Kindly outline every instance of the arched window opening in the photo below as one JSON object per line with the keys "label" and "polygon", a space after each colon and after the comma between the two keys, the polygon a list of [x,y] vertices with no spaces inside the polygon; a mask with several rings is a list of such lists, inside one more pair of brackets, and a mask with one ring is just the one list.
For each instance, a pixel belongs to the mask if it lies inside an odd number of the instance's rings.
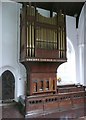
{"label": "arched window opening", "polygon": [[77,83],[76,82],[76,77],[75,62],[75,51],[73,46],[70,40],[68,38],[67,40],[67,62],[62,64],[63,65],[60,65],[57,71],[57,85],[73,84]]}

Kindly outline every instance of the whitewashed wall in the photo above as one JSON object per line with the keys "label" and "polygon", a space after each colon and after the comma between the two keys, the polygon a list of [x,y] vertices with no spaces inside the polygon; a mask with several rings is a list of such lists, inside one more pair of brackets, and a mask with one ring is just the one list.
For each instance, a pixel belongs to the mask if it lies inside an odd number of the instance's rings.
{"label": "whitewashed wall", "polygon": [[[1,58],[2,57],[2,3],[0,2],[0,64],[2,64],[2,59]],[[0,119],[2,119],[2,107],[0,107]],[[1,92],[2,91],[2,87],[0,83],[0,95],[3,94]],[[0,82],[1,83],[1,82]]]}
{"label": "whitewashed wall", "polygon": [[[0,58],[2,57],[2,2],[0,2]],[[2,59],[0,59],[0,65],[1,67],[2,63]]]}
{"label": "whitewashed wall", "polygon": [[[15,99],[16,101],[19,95],[23,95],[24,93],[24,82],[26,79],[26,71],[23,65],[19,63],[19,55],[20,47],[19,49],[20,43],[20,27],[19,29],[20,22],[19,18],[20,14],[20,9],[21,5],[17,3],[11,2],[2,2],[2,17],[0,16],[2,20],[2,30],[0,29],[1,30],[0,35],[2,32],[2,39],[0,39],[0,43],[2,42],[2,44],[0,44],[0,49],[1,49],[2,46],[2,51],[0,50],[0,55],[2,59],[2,63],[0,59],[0,77],[2,73],[6,70],[10,70],[13,74],[15,78]],[[0,36],[1,38],[1,34]]]}
{"label": "whitewashed wall", "polygon": [[[78,78],[77,74],[78,70],[77,71],[78,63],[78,58],[77,60],[78,56],[78,52],[77,41],[77,35],[76,22],[76,18],[75,17],[67,16],[66,19],[66,24],[67,36],[67,40],[69,40],[73,46],[75,53],[75,58],[71,58],[75,61],[75,75],[74,84],[77,80],[78,83],[78,79],[77,76]],[[72,72],[74,71],[71,71],[71,66],[70,69],[71,75],[72,77]],[[74,65],[73,64],[73,66],[74,66]]]}
{"label": "whitewashed wall", "polygon": [[79,19],[78,35],[79,43],[78,42],[79,51],[79,71],[80,83],[86,86],[86,62],[85,64],[86,60],[86,3],[85,3],[82,9]]}
{"label": "whitewashed wall", "polygon": [[[61,65],[60,67],[62,67],[61,71],[63,71],[62,76],[63,76],[62,79],[61,83],[57,83],[58,85],[61,84],[76,84],[78,82],[76,77],[77,71],[77,66],[78,66],[76,61],[77,61],[78,52],[77,43],[77,35],[76,22],[76,18],[75,17],[67,16],[66,17],[66,32],[67,46],[67,54],[68,52],[68,47],[70,51],[71,52],[73,53],[69,53],[72,55],[66,55],[69,56],[68,61],[68,62]],[[58,72],[60,69],[59,67]],[[59,72],[58,73],[59,75]]]}

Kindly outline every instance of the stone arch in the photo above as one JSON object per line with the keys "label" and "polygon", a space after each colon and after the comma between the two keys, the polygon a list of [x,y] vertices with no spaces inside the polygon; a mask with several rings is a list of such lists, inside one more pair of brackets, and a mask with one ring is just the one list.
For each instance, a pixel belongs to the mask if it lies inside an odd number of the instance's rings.
{"label": "stone arch", "polygon": [[[11,66],[4,66],[0,68],[0,78],[1,78],[0,81],[2,78],[1,77],[3,73],[8,70],[9,71],[12,73],[15,79],[15,85],[14,98],[15,100],[17,97],[17,92],[16,94],[17,88],[17,76],[15,68]],[[2,88],[1,89],[2,91]]]}

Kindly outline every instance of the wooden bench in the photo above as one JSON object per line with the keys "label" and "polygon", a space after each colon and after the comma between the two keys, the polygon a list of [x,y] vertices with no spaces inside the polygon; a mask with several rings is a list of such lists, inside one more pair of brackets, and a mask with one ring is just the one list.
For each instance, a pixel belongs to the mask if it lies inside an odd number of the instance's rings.
{"label": "wooden bench", "polygon": [[67,85],[57,86],[57,93],[65,93],[72,92],[85,91],[85,87],[81,85],[77,85],[73,84],[74,85]]}

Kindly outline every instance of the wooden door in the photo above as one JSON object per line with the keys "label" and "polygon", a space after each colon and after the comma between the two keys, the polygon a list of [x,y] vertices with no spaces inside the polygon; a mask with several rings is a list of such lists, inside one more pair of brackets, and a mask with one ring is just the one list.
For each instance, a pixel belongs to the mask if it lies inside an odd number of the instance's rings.
{"label": "wooden door", "polygon": [[1,77],[2,79],[2,100],[7,100],[14,99],[15,85],[15,79],[13,74],[11,73],[13,72],[11,72],[8,70],[4,72]]}

